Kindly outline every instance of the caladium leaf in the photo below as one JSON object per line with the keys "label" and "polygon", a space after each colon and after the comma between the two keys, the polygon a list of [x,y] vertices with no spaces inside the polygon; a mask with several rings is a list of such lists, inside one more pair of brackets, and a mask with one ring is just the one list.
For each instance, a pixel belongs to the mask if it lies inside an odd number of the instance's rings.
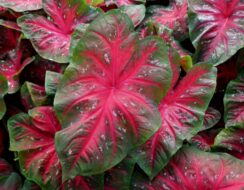
{"label": "caladium leaf", "polygon": [[224,116],[225,124],[226,127],[235,126],[243,126],[244,124],[244,78],[244,72],[241,72],[236,79],[232,81],[228,84],[224,98],[225,114]]}
{"label": "caladium leaf", "polygon": [[31,40],[32,43],[37,52],[43,57],[50,60],[53,60],[60,63],[67,63],[68,59],[70,44],[70,40],[71,36],[75,29],[79,24],[89,22],[96,17],[99,12],[98,9],[87,6],[84,1],[68,0],[62,0],[58,2],[54,0],[47,0],[43,2],[43,7],[46,13],[50,16],[50,20],[40,15],[36,15],[30,14],[22,16],[18,19],[18,23],[26,37]]}
{"label": "caladium leaf", "polygon": [[[148,36],[154,35],[155,36],[160,36],[164,41],[166,43],[171,46],[176,50],[182,58],[188,56],[189,52],[188,52],[180,45],[178,41],[176,41],[172,35],[172,33],[173,31],[166,27],[160,27],[159,25],[152,22],[146,22],[142,28],[141,27],[139,31],[140,33],[140,38],[142,39]],[[189,59],[188,60],[189,62]]]}
{"label": "caladium leaf", "polygon": [[0,121],[4,115],[6,111],[6,106],[4,100],[4,95],[7,94],[8,90],[8,82],[6,78],[0,74]]}
{"label": "caladium leaf", "polygon": [[51,187],[49,189],[54,189],[61,185],[61,167],[55,150],[54,141],[54,137],[55,133],[61,129],[61,127],[55,115],[54,110],[50,107],[38,107],[30,110],[28,114],[22,113],[15,115],[8,120],[8,128],[10,136],[10,150],[18,152],[19,161],[22,172],[27,178],[34,181],[38,184],[43,188]]}
{"label": "caladium leaf", "polygon": [[120,7],[120,11],[121,10],[127,14],[131,19],[135,27],[139,25],[141,23],[145,16],[146,9],[144,5],[127,5],[129,6],[124,6]]}
{"label": "caladium leaf", "polygon": [[212,146],[214,145],[215,138],[218,134],[220,131],[220,129],[210,129],[212,130],[202,131],[200,132],[192,138],[190,142],[197,147],[202,150],[206,151],[210,151]]}
{"label": "caladium leaf", "polygon": [[215,141],[214,145],[217,147],[225,148],[232,154],[238,157],[239,158],[244,160],[244,125],[240,126],[229,127],[224,129],[219,133],[215,139]]}
{"label": "caladium leaf", "polygon": [[159,106],[159,110],[161,114],[162,124],[159,130],[140,148],[134,153],[138,158],[137,162],[146,174],[151,178],[155,177],[162,168],[167,164],[170,159],[182,145],[182,144],[185,139],[189,140],[200,131],[202,127],[204,114],[212,97],[213,96],[216,84],[216,68],[213,68],[208,64],[203,63],[195,65],[179,83],[175,88],[178,76],[178,73],[175,74],[174,81],[171,85],[171,89],[168,93],[162,100]]}
{"label": "caladium leaf", "polygon": [[106,172],[105,176],[105,180],[104,189],[107,190],[125,190],[130,189],[131,178],[133,173],[136,162],[131,156],[128,156],[121,162],[117,165]]}
{"label": "caladium leaf", "polygon": [[19,44],[16,49],[13,50],[9,52],[7,58],[0,60],[0,74],[1,74],[6,77],[6,78],[8,81],[8,93],[15,93],[19,88],[19,75],[24,68],[34,60],[34,57],[30,58],[32,57],[25,58],[23,61],[23,53],[24,49],[23,44],[19,42]]}
{"label": "caladium leaf", "polygon": [[29,82],[26,81],[22,86],[21,89],[21,99],[22,103],[27,111],[30,109],[31,109],[38,106],[50,105],[51,104],[51,100],[48,96],[45,91],[45,88],[42,86]]}
{"label": "caladium leaf", "polygon": [[146,0],[105,0],[105,4],[108,6],[115,4],[116,5],[119,7],[125,5],[131,5],[140,3],[143,4],[141,3],[146,3]]}
{"label": "caladium leaf", "polygon": [[45,92],[49,95],[55,95],[57,87],[63,75],[59,73],[50,71],[48,71],[46,72],[45,81]]}
{"label": "caladium leaf", "polygon": [[139,42],[137,33],[133,32],[133,24],[127,15],[118,10],[112,10],[103,15],[90,24],[83,37],[75,48],[71,64],[69,65],[59,86],[55,97],[54,104],[56,111],[64,129],[56,134],[56,148],[64,170],[64,175],[75,176],[76,174],[87,175],[99,173],[108,169],[120,162],[126,155],[131,148],[143,143],[157,130],[161,122],[160,116],[155,105],[161,99],[168,89],[171,79],[171,71],[167,54],[169,48],[158,38],[147,38]]}
{"label": "caladium leaf", "polygon": [[37,10],[42,8],[42,0],[27,0],[29,1],[21,0],[0,0],[0,6],[6,7],[12,9],[17,12],[29,11],[33,10]]}
{"label": "caladium leaf", "polygon": [[21,186],[21,179],[20,177],[17,173],[13,172],[12,168],[11,168],[10,164],[8,164],[5,160],[0,158],[0,189],[3,190],[20,190]]}
{"label": "caladium leaf", "polygon": [[209,153],[188,147],[185,147],[178,152],[170,162],[166,168],[160,172],[160,173],[152,182],[148,182],[142,179],[136,177],[134,178],[133,187],[130,189],[137,190],[174,190],[178,189],[187,190],[207,190],[220,189],[231,190],[233,189],[238,190],[242,190],[244,187],[244,163],[227,154],[223,153]]}
{"label": "caladium leaf", "polygon": [[173,0],[169,2],[171,3],[168,7],[162,6],[152,6],[147,9],[148,13],[152,15],[147,18],[147,19],[159,24],[160,25],[164,27],[166,27],[172,30],[173,30],[173,35],[176,39],[181,40],[187,37],[188,35],[187,17],[188,5],[188,1],[186,0]]}
{"label": "caladium leaf", "polygon": [[195,61],[197,62],[202,61],[206,61],[217,65],[225,61],[235,54],[238,50],[244,46],[244,26],[243,22],[244,18],[244,2],[241,0],[234,0],[230,1],[220,0],[189,0],[189,24],[190,36],[193,44],[196,48]]}
{"label": "caladium leaf", "polygon": [[202,130],[204,130],[208,129],[212,127],[218,123],[221,117],[221,113],[217,110],[211,107],[209,107],[206,111],[204,117],[203,127]]}

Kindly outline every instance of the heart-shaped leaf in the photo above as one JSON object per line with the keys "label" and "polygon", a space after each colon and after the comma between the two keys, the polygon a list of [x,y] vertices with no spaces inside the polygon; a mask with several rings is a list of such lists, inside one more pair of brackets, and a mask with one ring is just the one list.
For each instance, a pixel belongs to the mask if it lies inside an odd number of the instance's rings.
{"label": "heart-shaped leaf", "polygon": [[161,114],[162,124],[159,130],[139,149],[134,153],[138,158],[137,162],[149,177],[152,178],[157,175],[160,170],[167,164],[170,159],[182,145],[182,144],[185,139],[189,140],[200,131],[202,127],[204,114],[212,97],[213,96],[216,84],[216,68],[212,68],[212,66],[208,64],[203,63],[195,65],[179,83],[175,88],[175,85],[179,75],[176,70],[174,81],[171,85],[171,89],[168,93],[162,100],[159,106],[159,110]]}
{"label": "heart-shaped leaf", "polygon": [[242,190],[244,187],[244,162],[240,161],[229,155],[224,153],[208,153],[195,149],[189,147],[185,147],[178,152],[170,162],[166,168],[160,172],[160,173],[151,183],[142,178],[139,178],[135,176],[132,188],[130,189],[137,190],[179,190],[177,189],[186,190],[218,190],[222,189],[229,190]]}
{"label": "heart-shaped leaf", "polygon": [[52,107],[37,107],[29,111],[29,115],[24,113],[22,113],[15,115],[8,120],[8,126],[10,137],[10,150],[18,152],[19,161],[22,172],[27,178],[33,180],[43,188],[51,187],[49,189],[55,189],[62,184],[60,180],[61,180],[61,169],[57,154],[56,153],[54,143],[54,136],[57,131],[61,129],[61,127],[56,117]]}
{"label": "heart-shaped leaf", "polygon": [[235,126],[244,126],[244,72],[241,72],[236,79],[232,81],[228,84],[224,98],[225,114],[224,116],[225,124],[226,127]]}
{"label": "heart-shaped leaf", "polygon": [[92,8],[86,5],[84,1],[68,0],[62,0],[58,2],[54,0],[47,0],[43,2],[43,7],[45,11],[50,17],[50,19],[44,17],[40,15],[27,14],[23,16],[18,19],[18,23],[27,38],[30,39],[34,47],[39,54],[46,59],[53,60],[60,63],[64,63],[68,62],[68,57],[69,53],[70,43],[71,36],[75,29],[79,24],[89,22],[96,17],[99,12],[98,9]]}
{"label": "heart-shaped leaf", "polygon": [[170,1],[170,5],[168,7],[160,6],[152,6],[147,9],[148,13],[152,16],[150,16],[146,19],[154,22],[157,23],[162,26],[170,29],[173,30],[173,36],[178,40],[186,38],[188,36],[187,17],[188,5],[188,1],[186,0],[172,0],[174,1]]}
{"label": "heart-shaped leaf", "polygon": [[26,0],[28,1],[24,0],[0,0],[0,6],[6,7],[12,9],[17,12],[29,11],[33,10],[37,10],[42,8],[42,0]]}
{"label": "heart-shaped leaf", "polygon": [[8,163],[3,159],[0,158],[0,189],[3,190],[20,190],[21,186],[21,179],[19,175],[13,171],[9,163]]}
{"label": "heart-shaped leaf", "polygon": [[143,143],[157,130],[160,125],[161,121],[156,105],[167,91],[171,80],[171,71],[167,54],[169,48],[158,38],[147,38],[140,42],[138,36],[133,29],[133,24],[127,15],[118,10],[112,10],[100,17],[90,24],[83,37],[75,48],[71,63],[66,70],[55,97],[54,104],[59,118],[64,129],[56,134],[56,145],[59,157],[61,161],[65,175],[74,176],[78,174],[85,175],[100,173],[110,168],[120,162],[126,155],[131,148]]}
{"label": "heart-shaped leaf", "polygon": [[217,65],[225,61],[235,54],[238,50],[244,46],[244,26],[243,22],[244,18],[244,2],[241,0],[233,0],[229,1],[225,0],[189,0],[189,25],[190,35],[192,42],[196,49],[195,62],[206,61],[211,63]]}

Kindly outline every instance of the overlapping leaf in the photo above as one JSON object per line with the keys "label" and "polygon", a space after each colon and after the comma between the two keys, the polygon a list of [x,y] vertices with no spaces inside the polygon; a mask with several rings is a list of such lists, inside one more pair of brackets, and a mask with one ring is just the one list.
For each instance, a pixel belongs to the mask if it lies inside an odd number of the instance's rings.
{"label": "overlapping leaf", "polygon": [[227,87],[224,99],[225,111],[224,119],[225,121],[225,125],[226,127],[235,126],[244,126],[244,72],[241,72],[238,76],[238,78],[230,82]]}
{"label": "overlapping leaf", "polygon": [[152,6],[148,8],[148,11],[151,15],[148,19],[164,27],[166,27],[172,30],[173,30],[173,34],[176,39],[183,39],[187,37],[188,36],[187,17],[188,4],[187,0],[174,0],[170,1],[170,5],[168,7],[160,6]]}
{"label": "overlapping leaf", "polygon": [[0,0],[0,6],[6,7],[14,10],[15,11],[20,12],[33,10],[37,10],[42,8],[42,0],[26,0],[28,1],[24,0]]}
{"label": "overlapping leaf", "polygon": [[160,116],[155,105],[163,96],[169,87],[171,79],[171,71],[167,54],[168,49],[159,38],[147,38],[140,42],[137,35],[133,30],[133,25],[128,16],[117,10],[106,13],[93,22],[92,22],[74,50],[73,59],[70,65],[66,70],[55,97],[54,104],[63,128],[65,128],[56,134],[56,145],[59,156],[60,157],[65,175],[70,176],[74,176],[78,174],[87,175],[99,173],[108,169],[115,165],[123,159],[131,148],[143,143],[157,130],[161,123]]}
{"label": "overlapping leaf", "polygon": [[197,147],[202,150],[206,151],[210,151],[213,145],[214,145],[215,137],[217,136],[221,129],[214,129],[213,127],[213,129],[205,131],[202,131],[200,132],[192,138],[190,142]]}
{"label": "overlapping leaf", "polygon": [[131,5],[140,3],[144,3],[147,1],[145,0],[105,0],[105,4],[108,6],[114,4],[118,6],[119,7],[125,5]]}
{"label": "overlapping leaf", "polygon": [[31,109],[38,106],[49,105],[51,104],[51,100],[49,99],[47,93],[46,95],[45,89],[44,87],[30,82],[25,82],[22,86],[20,91],[21,95],[21,101],[27,111],[30,109]]}
{"label": "overlapping leaf", "polygon": [[30,39],[34,47],[39,54],[46,59],[53,60],[57,62],[64,63],[68,62],[68,58],[70,45],[70,41],[71,35],[74,31],[76,27],[80,24],[89,22],[97,16],[98,10],[90,7],[86,5],[84,1],[68,0],[62,0],[58,2],[54,0],[47,0],[43,2],[43,7],[45,11],[50,17],[50,19],[44,17],[40,15],[27,14],[23,16],[18,19],[18,23],[27,38]]}
{"label": "overlapping leaf", "polygon": [[229,127],[227,128],[222,130],[217,136],[215,139],[215,143],[214,144],[215,146],[220,148],[224,148],[233,155],[243,160],[244,160],[244,125],[240,126]]}
{"label": "overlapping leaf", "polygon": [[157,175],[160,170],[167,164],[170,159],[182,145],[184,139],[190,140],[199,130],[200,132],[203,122],[203,117],[214,92],[216,84],[216,69],[207,64],[203,63],[194,66],[188,73],[179,83],[175,88],[175,86],[179,75],[178,70],[175,69],[174,76],[174,80],[171,85],[171,89],[168,93],[162,100],[159,106],[159,110],[161,114],[162,124],[159,130],[139,149],[134,154],[139,157],[137,162],[149,177],[152,178]]}
{"label": "overlapping leaf", "polygon": [[32,180],[39,184],[41,187],[45,187],[56,188],[61,184],[60,177],[61,179],[61,169],[59,161],[55,150],[54,141],[54,137],[55,133],[61,129],[61,127],[53,111],[52,107],[38,107],[29,111],[29,115],[24,113],[21,113],[14,116],[8,121],[8,126],[10,137],[10,150],[18,152],[18,155],[22,172],[27,178]]}
{"label": "overlapping leaf", "polygon": [[206,61],[210,62],[215,65],[217,65],[225,61],[237,52],[241,48],[244,46],[244,26],[243,22],[244,18],[244,2],[241,0],[234,0],[230,1],[222,0],[189,0],[189,27],[191,39],[196,49],[195,62]]}
{"label": "overlapping leaf", "polygon": [[234,190],[242,190],[244,187],[244,163],[227,154],[221,153],[218,154],[214,153],[208,153],[197,150],[189,147],[187,148],[185,147],[178,152],[170,162],[166,168],[160,172],[160,174],[151,182],[147,182],[141,178],[135,177],[135,181],[132,188],[134,190],[179,190],[177,189],[186,190],[215,190],[219,189]]}
{"label": "overlapping leaf", "polygon": [[146,9],[144,5],[129,5],[127,6],[123,6],[119,8],[128,15],[131,19],[135,27],[139,25],[141,23],[145,16]]}

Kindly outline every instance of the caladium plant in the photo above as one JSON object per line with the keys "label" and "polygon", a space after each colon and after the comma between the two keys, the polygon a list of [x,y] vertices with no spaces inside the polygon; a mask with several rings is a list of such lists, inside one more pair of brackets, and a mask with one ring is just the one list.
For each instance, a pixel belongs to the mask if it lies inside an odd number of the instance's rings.
{"label": "caladium plant", "polygon": [[42,0],[30,0],[26,1],[22,0],[0,0],[0,6],[6,7],[12,9],[17,12],[20,12],[33,10],[37,10],[42,8]]}
{"label": "caladium plant", "polygon": [[149,190],[154,190],[158,189],[163,190],[170,189],[174,190],[178,189],[189,190],[194,190],[201,189],[199,190],[222,189],[233,189],[240,190],[244,187],[243,162],[234,158],[234,157],[224,154],[217,155],[212,153],[207,153],[194,149],[185,147],[178,152],[173,158],[166,168],[162,170],[158,176],[151,182],[147,182],[144,180],[141,181],[140,177],[135,176],[134,180],[133,180],[131,189],[140,190],[144,189]]}
{"label": "caladium plant", "polygon": [[[157,130],[160,125],[161,120],[156,105],[167,91],[171,77],[171,70],[167,53],[169,48],[163,44],[161,40],[157,38],[147,38],[140,42],[137,35],[133,30],[133,25],[128,16],[118,11],[110,11],[91,23],[86,32],[74,51],[71,63],[66,70],[55,97],[54,104],[59,118],[64,129],[56,134],[56,138],[57,150],[66,174],[71,176],[80,173],[87,175],[101,172],[120,162],[126,155],[130,149],[144,142]],[[66,96],[70,92],[73,96]],[[70,155],[69,159],[66,155]],[[65,138],[69,136],[72,138]]]}
{"label": "caladium plant", "polygon": [[243,99],[244,89],[244,0],[238,0],[146,0],[8,0],[0,0],[0,181],[0,190],[68,190],[72,189],[91,190],[207,190],[218,189],[239,190],[244,189],[244,108]]}
{"label": "caladium plant", "polygon": [[244,46],[244,27],[243,23],[244,13],[244,2],[241,0],[234,0],[230,1],[222,0],[188,0],[189,4],[189,25],[190,35],[193,43],[196,48],[195,61],[209,61],[213,64],[216,65],[220,64],[225,61],[233,55],[240,49]]}
{"label": "caladium plant", "polygon": [[89,7],[84,1],[66,0],[57,1],[53,0],[47,0],[43,2],[43,8],[49,17],[47,18],[41,15],[37,15],[29,14],[23,16],[18,19],[18,23],[27,38],[30,39],[34,47],[39,54],[43,57],[47,59],[53,60],[57,62],[64,63],[68,62],[69,51],[71,35],[79,24],[86,23],[90,21],[96,17],[98,13],[98,9]]}

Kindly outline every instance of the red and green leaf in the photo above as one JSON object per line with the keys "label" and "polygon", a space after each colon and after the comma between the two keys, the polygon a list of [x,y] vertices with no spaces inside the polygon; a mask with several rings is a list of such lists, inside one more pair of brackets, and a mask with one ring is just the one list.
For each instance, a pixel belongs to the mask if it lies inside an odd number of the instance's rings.
{"label": "red and green leaf", "polygon": [[196,135],[192,138],[190,142],[197,147],[202,150],[206,151],[210,151],[212,147],[214,144],[215,138],[218,134],[220,131],[220,129],[210,129],[212,130],[201,131]]}
{"label": "red and green leaf", "polygon": [[17,12],[29,11],[33,10],[37,10],[42,8],[42,0],[26,0],[28,1],[24,0],[0,0],[0,6],[6,7],[12,9]]}
{"label": "red and green leaf", "polygon": [[50,71],[47,71],[45,77],[45,91],[47,95],[55,95],[57,88],[58,84],[59,84],[61,79],[63,75],[59,73]]}
{"label": "red and green leaf", "polygon": [[221,113],[217,110],[211,107],[209,107],[206,111],[204,117],[203,126],[202,130],[205,130],[210,128],[214,126],[218,123],[221,118]]}
{"label": "red and green leaf", "polygon": [[21,178],[17,173],[13,172],[13,171],[9,163],[7,163],[4,159],[0,158],[0,189],[3,190],[20,190],[21,188]]}
{"label": "red and green leaf", "polygon": [[146,3],[146,0],[105,0],[105,4],[108,6],[115,4],[116,5],[119,7],[125,5],[131,5],[141,3]]}
{"label": "red and green leaf", "polygon": [[8,56],[4,59],[0,60],[0,74],[4,75],[8,81],[8,93],[15,93],[19,88],[19,75],[24,68],[34,60],[34,57],[30,58],[31,57],[25,58],[23,54],[24,52],[24,47],[22,43],[20,41],[17,47],[17,48],[8,52]]}
{"label": "red and green leaf", "polygon": [[26,81],[22,86],[20,91],[21,101],[27,111],[30,109],[31,109],[38,106],[50,105],[51,103],[50,98],[49,100],[48,96],[45,91],[45,88],[42,86],[29,82]]}
{"label": "red and green leaf", "polygon": [[61,129],[61,127],[55,115],[54,111],[52,107],[38,107],[29,111],[28,114],[22,113],[15,115],[8,120],[8,126],[10,137],[10,150],[18,152],[19,161],[22,172],[27,178],[34,181],[42,187],[53,189],[61,185],[61,168],[58,157],[55,150],[54,141],[54,137],[55,133]]}
{"label": "red and green leaf", "polygon": [[98,9],[89,7],[84,1],[68,0],[62,0],[58,2],[54,0],[47,0],[43,2],[43,7],[46,13],[49,15],[50,19],[39,15],[28,14],[23,16],[18,19],[18,23],[26,37],[31,40],[32,43],[37,52],[43,57],[50,60],[53,60],[60,63],[67,63],[68,59],[70,44],[71,36],[74,31],[79,24],[85,23],[89,22],[96,17],[99,12]]}
{"label": "red and green leaf", "polygon": [[151,182],[149,182],[142,178],[135,177],[133,183],[132,189],[135,190],[176,190],[180,189],[185,190],[211,190],[215,189],[236,190],[242,190],[244,187],[244,162],[240,161],[229,155],[224,153],[209,153],[188,147],[185,147],[178,152],[173,158],[165,169],[163,169],[157,177]]}
{"label": "red and green leaf", "polygon": [[171,79],[171,71],[167,54],[169,48],[158,38],[147,38],[140,42],[137,33],[134,33],[133,24],[127,15],[117,10],[112,10],[92,22],[74,50],[72,61],[66,70],[57,91],[54,102],[55,108],[62,125],[63,129],[56,134],[56,146],[64,171],[64,179],[68,176],[74,176],[78,174],[85,175],[100,173],[112,167],[120,162],[132,148],[143,143],[157,130],[160,125],[161,121],[156,105],[168,90]]}
{"label": "red and green leaf", "polygon": [[6,78],[0,74],[0,120],[2,119],[5,114],[6,110],[6,105],[4,101],[4,94],[5,96],[8,92],[8,82]]}
{"label": "red and green leaf", "polygon": [[124,6],[120,7],[120,10],[127,14],[131,19],[135,27],[139,25],[141,23],[145,16],[146,9],[144,5],[127,5],[129,6]]}
{"label": "red and green leaf", "polygon": [[185,139],[189,140],[202,129],[203,119],[205,112],[212,97],[213,96],[216,84],[216,69],[208,64],[203,63],[195,65],[179,83],[176,87],[175,85],[179,75],[176,69],[174,80],[171,85],[171,89],[168,93],[162,100],[159,106],[159,110],[161,114],[162,124],[159,130],[139,149],[134,153],[138,158],[137,162],[140,166],[150,178],[155,177],[158,173],[163,168],[182,145],[182,144]]}
{"label": "red and green leaf", "polygon": [[224,129],[219,133],[215,139],[215,144],[214,142],[215,147],[222,148],[224,148],[233,155],[243,160],[244,160],[244,125],[240,126],[236,126],[230,127]]}
{"label": "red and green leaf", "polygon": [[216,65],[220,64],[228,59],[244,46],[244,27],[243,23],[244,15],[244,2],[241,0],[234,0],[230,1],[222,0],[189,0],[189,26],[190,34],[192,42],[196,49],[195,60],[197,62],[202,61],[206,61]]}
{"label": "red and green leaf", "polygon": [[148,19],[164,27],[166,27],[172,30],[173,30],[173,36],[178,40],[186,38],[188,35],[187,16],[188,7],[188,3],[187,0],[174,0],[170,1],[170,5],[168,7],[160,6],[152,6],[148,8],[148,11],[151,15]]}
{"label": "red and green leaf", "polygon": [[237,79],[233,80],[228,84],[224,98],[225,114],[224,116],[225,124],[226,127],[235,126],[243,126],[244,124],[244,73],[243,71],[238,75]]}

